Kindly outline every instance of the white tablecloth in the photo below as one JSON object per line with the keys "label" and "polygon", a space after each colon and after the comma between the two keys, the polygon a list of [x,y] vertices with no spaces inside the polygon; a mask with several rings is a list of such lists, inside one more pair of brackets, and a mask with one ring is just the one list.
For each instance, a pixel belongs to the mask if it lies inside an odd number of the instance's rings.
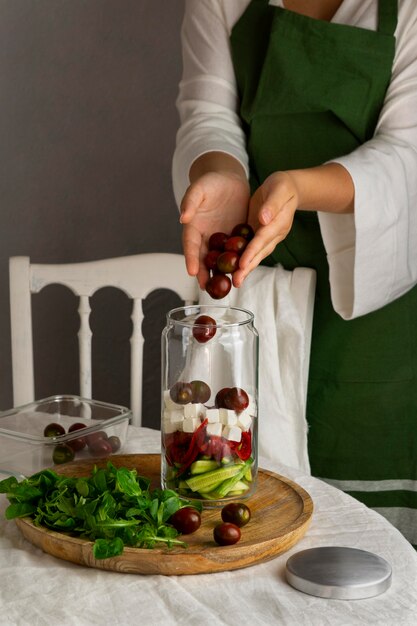
{"label": "white tablecloth", "polygon": [[[195,626],[239,625],[352,626],[359,624],[386,626],[417,625],[417,554],[395,528],[379,515],[336,489],[316,479],[285,467],[265,462],[260,465],[289,477],[304,487],[313,498],[315,509],[312,523],[304,538],[291,550],[269,562],[244,569],[215,574],[173,577],[120,574],[87,568],[56,559],[34,547],[22,537],[15,524],[4,520],[4,511],[8,501],[0,495],[0,626],[92,626],[96,625],[129,626],[133,624]],[[285,579],[285,563],[289,556],[298,550],[325,545],[349,546],[374,552],[389,561],[393,570],[392,586],[384,594],[370,599],[350,601],[321,599],[301,593],[288,585]],[[157,431],[130,427],[130,433],[126,452],[159,452],[160,435]]]}

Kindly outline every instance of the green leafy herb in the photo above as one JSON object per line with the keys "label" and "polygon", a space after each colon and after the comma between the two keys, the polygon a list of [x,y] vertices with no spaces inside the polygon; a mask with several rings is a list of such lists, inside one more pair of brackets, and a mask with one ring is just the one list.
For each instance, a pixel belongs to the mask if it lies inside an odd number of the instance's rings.
{"label": "green leafy herb", "polygon": [[12,476],[0,482],[0,493],[5,493],[10,503],[4,515],[8,519],[31,516],[36,525],[67,533],[94,541],[93,554],[96,559],[103,559],[122,554],[124,545],[145,548],[152,548],[157,545],[186,547],[186,543],[176,537],[180,534],[169,523],[169,518],[179,509],[186,506],[193,506],[201,511],[201,503],[192,503],[171,490],[158,489],[150,490],[150,479],[138,475],[136,469],[118,468],[109,461],[105,470],[94,467],[90,477],[76,478],[61,476],[51,470],[44,470],[20,482]]}

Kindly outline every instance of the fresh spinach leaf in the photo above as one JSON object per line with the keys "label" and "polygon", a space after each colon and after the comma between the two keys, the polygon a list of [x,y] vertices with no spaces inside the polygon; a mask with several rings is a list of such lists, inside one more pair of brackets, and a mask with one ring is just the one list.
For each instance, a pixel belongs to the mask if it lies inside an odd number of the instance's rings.
{"label": "fresh spinach leaf", "polygon": [[9,505],[6,509],[5,514],[6,519],[10,520],[12,519],[26,517],[32,515],[36,510],[36,505],[26,502],[22,503],[13,503]]}
{"label": "fresh spinach leaf", "polygon": [[124,548],[124,544],[122,539],[118,537],[111,540],[101,539],[97,539],[94,544],[93,549],[93,556],[97,559],[104,559],[116,556],[122,554]]}

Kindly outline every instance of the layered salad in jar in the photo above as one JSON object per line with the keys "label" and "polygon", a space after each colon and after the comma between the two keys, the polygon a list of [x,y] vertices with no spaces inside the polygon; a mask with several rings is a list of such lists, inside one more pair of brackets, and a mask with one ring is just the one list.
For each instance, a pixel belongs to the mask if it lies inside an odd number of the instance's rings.
{"label": "layered salad in jar", "polygon": [[[187,497],[212,501],[248,497],[253,492],[256,473],[256,399],[244,388],[237,386],[228,386],[212,389],[212,378],[207,374],[210,385],[203,379],[186,380],[183,375],[168,388],[163,389],[162,432],[162,455],[164,487],[173,489]],[[205,343],[213,338],[216,331],[216,322],[209,317],[200,315],[193,330],[194,339],[199,343]]]}
{"label": "layered salad in jar", "polygon": [[243,497],[250,494],[253,480],[253,439],[252,430],[254,418],[254,404],[249,395],[239,387],[223,388],[217,392],[215,406],[208,406],[203,402],[212,395],[209,386],[204,381],[196,380],[189,383],[180,380],[171,389],[164,392],[163,435],[163,451],[167,467],[165,472],[166,488],[173,488],[183,495],[210,500],[217,500],[227,498]]}

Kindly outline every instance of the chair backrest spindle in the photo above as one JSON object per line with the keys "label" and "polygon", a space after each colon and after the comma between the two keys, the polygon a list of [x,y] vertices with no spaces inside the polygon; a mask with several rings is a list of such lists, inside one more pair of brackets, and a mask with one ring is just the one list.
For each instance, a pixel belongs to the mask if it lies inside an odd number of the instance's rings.
{"label": "chair backrest spindle", "polygon": [[89,297],[85,295],[81,295],[78,311],[80,318],[80,328],[78,334],[79,345],[80,377],[80,396],[87,398],[92,398],[92,361],[91,352],[92,334],[89,321],[91,310],[89,299]]}
{"label": "chair backrest spindle", "polygon": [[143,319],[142,300],[135,298],[133,301],[133,306],[131,318],[133,325],[132,335],[130,339],[131,347],[131,373],[130,388],[131,408],[133,416],[141,415],[142,403],[142,385],[143,359],[142,359],[144,339],[142,332],[142,323]]}

